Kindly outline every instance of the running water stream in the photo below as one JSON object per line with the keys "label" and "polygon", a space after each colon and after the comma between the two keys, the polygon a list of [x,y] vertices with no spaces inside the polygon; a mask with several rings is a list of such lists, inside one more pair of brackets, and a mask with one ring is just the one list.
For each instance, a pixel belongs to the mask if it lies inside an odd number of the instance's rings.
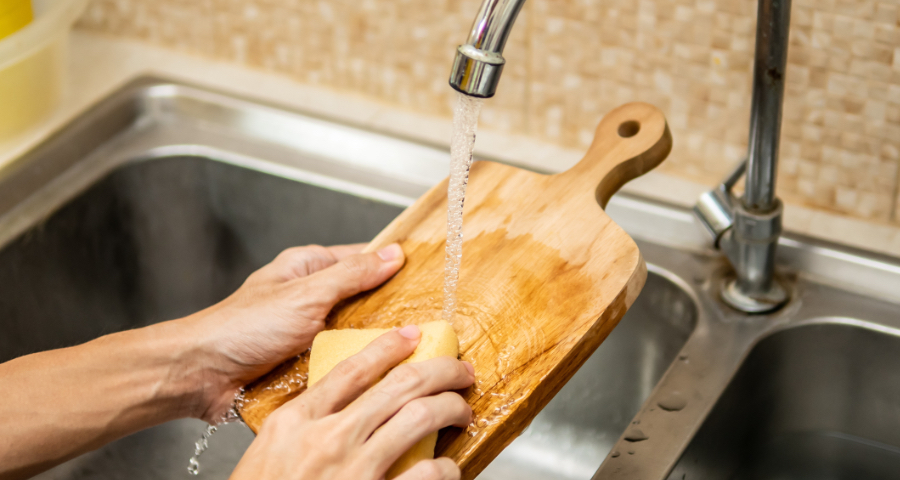
{"label": "running water stream", "polygon": [[462,256],[463,232],[463,209],[469,173],[473,158],[473,152],[478,120],[483,100],[457,92],[457,102],[454,110],[453,125],[450,147],[450,172],[448,188],[448,221],[444,277],[444,288],[442,319],[451,323],[456,310],[456,296]]}
{"label": "running water stream", "polygon": [[[483,101],[482,99],[458,93],[456,105],[454,109],[453,126],[450,145],[451,158],[448,191],[448,222],[446,246],[442,319],[451,323],[456,309],[456,293],[458,284],[462,254],[463,232],[463,209],[470,168],[473,160],[473,152],[478,120]],[[200,471],[199,457],[208,447],[209,438],[217,431],[217,426],[208,426],[196,444],[194,454],[189,461],[188,472],[192,475],[198,475]],[[229,423],[239,420],[239,416],[233,410],[220,423]],[[242,390],[236,397],[235,407],[243,400]]]}

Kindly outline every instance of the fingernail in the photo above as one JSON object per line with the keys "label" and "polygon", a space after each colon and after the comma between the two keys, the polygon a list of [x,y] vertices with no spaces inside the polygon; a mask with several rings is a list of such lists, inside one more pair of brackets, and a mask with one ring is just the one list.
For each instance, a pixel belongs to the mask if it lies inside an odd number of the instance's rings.
{"label": "fingernail", "polygon": [[399,334],[404,337],[410,339],[418,339],[420,336],[420,330],[418,326],[414,325],[407,325],[399,330]]}
{"label": "fingernail", "polygon": [[466,361],[462,361],[462,362],[465,367],[474,378],[475,372],[474,367],[470,362]]}
{"label": "fingernail", "polygon": [[395,260],[399,258],[403,255],[402,248],[396,243],[394,243],[378,250],[377,254],[382,260],[387,262]]}

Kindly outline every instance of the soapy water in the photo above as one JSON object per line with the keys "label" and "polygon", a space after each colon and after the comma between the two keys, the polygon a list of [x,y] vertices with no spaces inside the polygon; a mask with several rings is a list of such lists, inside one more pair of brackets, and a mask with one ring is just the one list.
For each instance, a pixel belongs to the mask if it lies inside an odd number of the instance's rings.
{"label": "soapy water", "polygon": [[462,256],[463,230],[463,209],[469,173],[473,159],[473,152],[478,120],[483,100],[458,93],[454,114],[450,148],[451,156],[448,189],[448,224],[446,246],[442,319],[451,324],[456,311],[457,301],[456,295]]}
{"label": "soapy water", "polygon": [[500,404],[495,407],[492,412],[485,416],[475,417],[466,430],[467,436],[474,438],[480,434],[489,427],[499,423],[510,414],[514,406],[528,396],[524,394],[513,399],[509,394],[493,392],[495,393],[490,393],[491,397],[499,399]]}

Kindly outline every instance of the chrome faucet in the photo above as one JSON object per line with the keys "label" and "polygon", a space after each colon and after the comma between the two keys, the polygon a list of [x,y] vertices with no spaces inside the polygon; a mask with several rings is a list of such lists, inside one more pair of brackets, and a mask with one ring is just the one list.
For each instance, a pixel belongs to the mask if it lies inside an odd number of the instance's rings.
{"label": "chrome faucet", "polygon": [[526,0],[485,0],[481,6],[472,27],[467,43],[458,47],[449,82],[455,90],[468,95],[481,98],[491,98],[495,93],[505,61],[502,52],[517,16]]}
{"label": "chrome faucet", "polygon": [[[713,235],[715,246],[724,252],[735,270],[736,277],[723,283],[721,296],[724,301],[738,310],[749,313],[763,313],[775,310],[784,305],[789,297],[788,292],[775,276],[775,251],[782,228],[782,204],[775,194],[776,169],[778,157],[790,17],[790,0],[760,0],[758,10],[749,142],[747,157],[719,187],[701,196],[694,209],[695,214]],[[744,195],[739,199],[732,194],[732,188],[746,171]]]}
{"label": "chrome faucet", "polygon": [[[721,294],[724,301],[736,309],[750,313],[762,313],[772,311],[784,305],[788,299],[788,293],[775,276],[775,251],[782,228],[782,204],[775,194],[776,169],[780,136],[791,0],[759,0],[748,156],[719,187],[701,196],[693,211],[713,235],[716,247],[723,251],[735,269],[736,277],[723,283]],[[515,20],[525,0],[484,0],[472,27],[467,43],[458,47],[449,82],[455,90],[474,97],[487,98],[494,96],[505,61],[502,52]],[[732,195],[732,188],[746,172],[745,190],[741,199]]]}

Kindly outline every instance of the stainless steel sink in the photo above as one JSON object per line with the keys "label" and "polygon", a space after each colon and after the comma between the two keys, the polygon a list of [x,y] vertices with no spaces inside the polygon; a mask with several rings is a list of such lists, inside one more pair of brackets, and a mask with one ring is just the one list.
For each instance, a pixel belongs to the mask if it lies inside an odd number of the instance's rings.
{"label": "stainless steel sink", "polygon": [[784,479],[809,480],[900,479],[900,338],[897,334],[838,318],[826,318],[808,325],[783,330],[766,337],[755,346],[690,445],[669,478],[732,478],[742,480]]}
{"label": "stainless steel sink", "polygon": [[[445,149],[148,77],[125,87],[0,173],[0,362],[31,352],[83,342],[109,332],[169,319],[200,309],[226,296],[250,273],[288,246],[312,243],[330,244],[366,241],[423,192],[446,175],[448,160]],[[645,289],[619,326],[527,430],[482,473],[481,479],[696,478],[775,478],[769,472],[815,474],[826,459],[832,473],[849,466],[873,479],[897,471],[898,438],[900,373],[900,261],[788,235],[781,241],[779,262],[796,289],[791,305],[774,315],[750,317],[729,310],[711,293],[723,278],[725,263],[705,245],[705,237],[687,210],[618,194],[606,209],[639,243],[651,271]],[[36,478],[173,478],[187,475],[187,463],[204,423],[186,419],[146,430],[64,464]],[[253,436],[240,424],[224,426],[201,459],[204,478],[226,478]]]}

